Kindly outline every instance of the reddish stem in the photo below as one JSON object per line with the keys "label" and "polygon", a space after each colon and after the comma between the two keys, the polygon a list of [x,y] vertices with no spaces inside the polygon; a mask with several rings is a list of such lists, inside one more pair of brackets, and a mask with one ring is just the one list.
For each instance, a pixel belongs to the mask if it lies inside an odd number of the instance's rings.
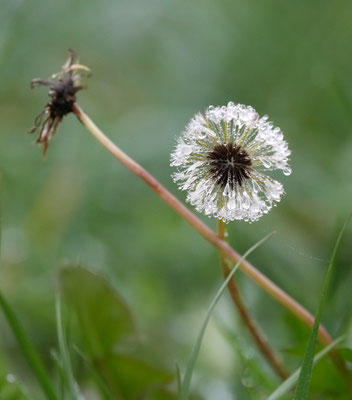
{"label": "reddish stem", "polygon": [[[145,169],[126,154],[105,135],[84,112],[77,104],[74,104],[73,110],[79,120],[106,149],[116,158],[136,175],[146,182],[158,196],[162,199],[202,235],[207,240],[211,243],[221,252],[225,254],[231,260],[236,263],[241,260],[241,256],[230,246],[224,240],[220,238],[194,214],[185,206]],[[266,291],[271,296],[296,316],[310,328],[312,328],[314,323],[314,317],[310,312],[246,260],[241,262],[240,269]],[[324,326],[320,323],[319,328],[318,337],[323,346],[332,343],[332,338]],[[336,364],[341,370],[344,376],[350,379],[350,374],[338,352],[334,352],[334,360]]]}

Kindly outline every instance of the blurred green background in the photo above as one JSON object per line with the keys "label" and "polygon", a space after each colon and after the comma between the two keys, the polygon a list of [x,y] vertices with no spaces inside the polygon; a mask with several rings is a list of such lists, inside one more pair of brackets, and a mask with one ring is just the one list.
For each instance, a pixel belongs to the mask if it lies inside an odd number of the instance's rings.
{"label": "blurred green background", "polygon": [[[0,0],[0,161],[2,204],[2,231],[1,288],[15,309],[31,339],[49,364],[50,348],[57,347],[54,304],[58,268],[68,262],[79,263],[104,274],[129,305],[147,352],[157,365],[172,371],[177,360],[183,368],[208,303],[222,281],[217,252],[149,189],[95,142],[73,115],[65,119],[51,143],[45,159],[28,131],[47,100],[46,89],[29,90],[29,81],[35,77],[45,78],[58,71],[66,58],[66,50],[71,47],[93,71],[87,90],[79,93],[79,103],[112,140],[145,167],[182,201],[185,197],[172,182],[169,158],[177,137],[194,114],[211,104],[222,105],[230,101],[252,105],[261,115],[266,114],[283,131],[292,151],[292,176],[280,176],[287,193],[278,206],[258,222],[250,224],[239,222],[229,224],[230,242],[241,253],[273,229],[279,232],[249,258],[256,266],[313,312],[316,308],[322,281],[337,232],[352,208],[352,84],[351,73],[352,3],[348,1],[297,1],[293,2],[220,0],[215,2],[195,0],[82,0],[78,1]],[[199,394],[209,399],[258,398],[256,383],[247,378],[246,364],[219,331],[219,320],[238,336],[250,357],[260,358],[227,295],[222,300],[204,342],[194,385]],[[245,301],[262,326],[271,344],[279,350],[291,368],[299,366],[300,358],[285,350],[303,347],[309,332],[245,276],[239,273],[238,280]],[[351,248],[352,234],[351,226],[345,236],[323,320],[334,336],[346,331],[351,323]],[[0,370],[2,374],[11,373],[31,386],[32,376],[5,321],[0,315]],[[258,361],[273,382],[278,382],[265,362]],[[215,221],[200,216],[214,228]]]}

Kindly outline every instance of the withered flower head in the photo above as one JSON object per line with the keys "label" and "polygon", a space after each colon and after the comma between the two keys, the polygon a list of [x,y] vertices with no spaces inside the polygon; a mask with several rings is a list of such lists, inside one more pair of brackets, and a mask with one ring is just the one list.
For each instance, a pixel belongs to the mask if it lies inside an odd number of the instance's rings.
{"label": "withered flower head", "polygon": [[86,66],[79,64],[77,56],[72,50],[68,50],[69,56],[59,72],[51,76],[51,80],[35,79],[31,80],[31,87],[33,88],[38,85],[49,87],[49,94],[50,99],[44,108],[36,118],[34,126],[31,130],[33,134],[39,127],[40,131],[36,143],[43,143],[43,153],[46,153],[50,139],[56,131],[59,124],[62,120],[64,116],[72,112],[76,99],[76,93],[86,87],[81,85],[81,79],[84,75],[88,75],[90,71]]}

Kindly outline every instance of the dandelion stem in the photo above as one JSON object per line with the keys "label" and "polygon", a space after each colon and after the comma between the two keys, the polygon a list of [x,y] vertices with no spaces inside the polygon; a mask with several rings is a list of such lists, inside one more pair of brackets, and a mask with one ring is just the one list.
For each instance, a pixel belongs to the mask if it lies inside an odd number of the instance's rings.
{"label": "dandelion stem", "polygon": [[[83,111],[76,102],[73,107],[73,111],[79,120],[96,139],[117,159],[152,188],[154,192],[170,206],[207,240],[234,262],[238,262],[241,258],[240,254],[235,251],[227,242],[220,238],[194,214],[185,206],[145,169],[126,154],[117,146],[101,131],[84,111]],[[312,328],[314,323],[314,316],[299,303],[247,261],[243,260],[239,268],[267,292],[271,296],[282,305],[290,311],[310,328]],[[320,324],[318,336],[321,343],[325,345],[332,343],[332,338],[324,326]],[[343,359],[339,364],[335,360],[336,364],[344,365]]]}
{"label": "dandelion stem", "polygon": [[[288,378],[289,374],[286,368],[282,363],[275,351],[270,345],[261,331],[256,321],[252,317],[242,300],[234,278],[229,281],[228,286],[229,291],[234,303],[235,304],[244,323],[247,327],[251,334],[259,349],[268,362],[279,376],[284,380]],[[229,265],[228,259],[224,253],[220,252],[220,258],[223,271],[225,278],[228,276],[231,270],[231,265]],[[222,240],[226,240],[226,225],[222,220],[218,220],[218,235]]]}
{"label": "dandelion stem", "polygon": [[[228,256],[232,261],[236,262],[241,258],[239,254],[227,244],[224,240],[220,238],[160,183],[141,166],[126,154],[105,135],[84,112],[76,103],[74,106],[74,112],[80,121],[91,133],[110,153],[135,174],[147,183],[156,193],[160,197],[177,212],[207,240],[222,252]],[[314,317],[300,304],[247,261],[243,261],[240,266],[240,269],[251,278],[269,294],[276,300],[289,310],[311,328],[314,322]],[[325,344],[330,344],[332,340],[331,336],[323,326],[320,326],[319,335],[321,342]]]}

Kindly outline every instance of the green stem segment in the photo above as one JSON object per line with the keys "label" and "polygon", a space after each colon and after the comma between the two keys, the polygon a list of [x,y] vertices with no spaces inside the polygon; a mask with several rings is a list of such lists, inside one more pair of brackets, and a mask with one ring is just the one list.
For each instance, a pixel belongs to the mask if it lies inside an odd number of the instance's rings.
{"label": "green stem segment", "polygon": [[10,306],[5,299],[0,291],[0,306],[10,326],[12,331],[16,338],[21,348],[23,353],[37,378],[39,383],[40,384],[45,395],[48,400],[58,400],[58,399],[52,386],[48,375],[36,351],[32,345],[29,341],[15,314]]}
{"label": "green stem segment", "polygon": [[[259,349],[268,362],[279,376],[284,380],[288,378],[289,374],[285,366],[284,366],[274,350],[269,344],[262,333],[256,321],[252,317],[242,300],[238,289],[234,279],[229,281],[228,288],[232,298],[244,323],[247,327]],[[226,257],[223,253],[220,253],[221,264],[225,278],[228,276],[231,270],[231,265]],[[221,239],[226,240],[226,225],[222,220],[218,220],[218,235]]]}

